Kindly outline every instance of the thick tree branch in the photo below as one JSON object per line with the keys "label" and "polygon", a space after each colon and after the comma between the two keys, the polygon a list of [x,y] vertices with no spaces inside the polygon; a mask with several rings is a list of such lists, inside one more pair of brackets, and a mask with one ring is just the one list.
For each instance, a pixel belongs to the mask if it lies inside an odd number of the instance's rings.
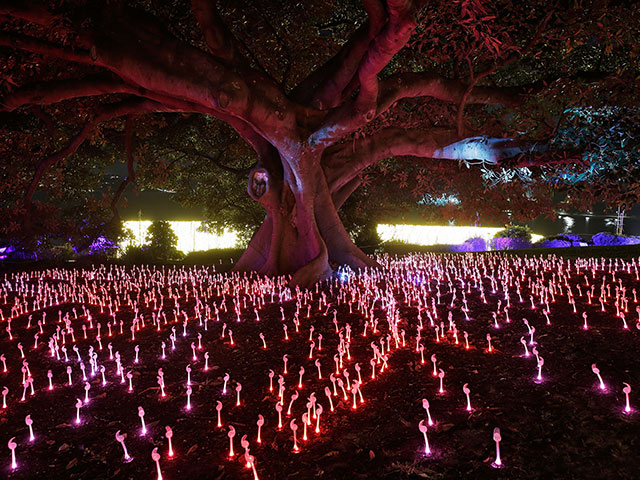
{"label": "thick tree branch", "polygon": [[290,140],[300,138],[299,125],[316,111],[304,108],[290,101],[275,82],[255,70],[243,70],[239,73],[223,64],[210,54],[177,39],[148,15],[138,12],[129,14],[125,10],[117,17],[105,17],[105,23],[96,32],[93,40],[97,64],[104,66],[122,78],[125,82],[136,85],[156,94],[180,99],[226,115],[239,118],[271,143],[290,150],[295,143]]}
{"label": "thick tree branch", "polygon": [[336,210],[339,210],[345,202],[357,189],[362,184],[362,180],[359,176],[355,176],[343,186],[332,194],[332,200]]}
{"label": "thick tree branch", "polygon": [[386,22],[386,14],[383,4],[378,0],[363,0],[363,5],[368,16],[368,22],[357,29],[355,33],[335,55],[307,78],[292,92],[293,98],[297,98],[319,109],[324,110],[337,107],[343,101],[343,92],[352,80],[365,53],[370,43],[380,31]]}
{"label": "thick tree branch", "polygon": [[388,0],[387,5],[389,20],[378,36],[373,39],[359,66],[357,74],[360,89],[355,99],[351,102],[346,103],[329,114],[320,128],[309,137],[309,144],[313,146],[319,144],[327,146],[344,136],[356,130],[374,118],[376,113],[379,85],[378,75],[398,51],[405,46],[416,26],[415,18],[417,3],[410,0]]}
{"label": "thick tree branch", "polygon": [[182,103],[195,104],[210,114],[218,113],[219,118],[235,117],[260,136],[283,148],[294,149],[302,137],[299,129],[311,122],[317,124],[317,111],[292,103],[273,80],[255,70],[243,69],[240,74],[217,60],[210,54],[177,39],[153,18],[141,12],[118,8],[116,13],[106,8],[101,21],[91,33],[89,51],[75,51],[37,39],[16,34],[0,33],[0,44],[66,60],[106,67],[134,88],[140,88],[138,95],[161,100],[172,99],[169,104]]}
{"label": "thick tree branch", "polygon": [[409,0],[388,0],[387,5],[389,12],[389,20],[379,36],[374,38],[358,69],[358,76],[360,87],[355,106],[363,111],[367,111],[377,100],[379,80],[377,76],[399,50],[405,46],[416,26],[415,19],[415,13],[413,2]]}
{"label": "thick tree branch", "polygon": [[[431,97],[442,101],[460,103],[467,89],[467,86],[433,73],[422,72],[418,73],[409,72],[393,75],[380,82],[380,94],[377,113],[378,115],[384,112],[394,103],[404,98]],[[482,87],[474,87],[471,91],[466,102],[470,104],[498,104],[508,106],[514,106],[520,104],[526,89],[516,88]]]}
{"label": "thick tree branch", "polygon": [[254,167],[240,168],[231,167],[225,164],[220,161],[219,155],[213,155],[200,151],[196,149],[191,149],[176,147],[171,146],[173,149],[187,155],[195,155],[210,161],[214,165],[219,168],[228,172],[236,174],[247,174]]}
{"label": "thick tree branch", "polygon": [[83,97],[119,93],[139,94],[144,93],[140,88],[127,85],[119,79],[104,75],[99,75],[82,79],[63,80],[39,83],[25,86],[19,88],[0,101],[1,109],[8,111],[12,111],[24,105],[48,105],[69,99]]}
{"label": "thick tree branch", "polygon": [[47,128],[47,132],[49,137],[49,145],[53,140],[55,128],[55,124],[51,116],[47,113],[38,105],[34,105],[30,109],[34,116],[39,119],[43,121]]}
{"label": "thick tree branch", "polygon": [[40,2],[29,0],[15,0],[9,1],[5,0],[0,3],[0,15],[6,15],[40,25],[46,27],[52,27],[57,23],[61,23],[59,18],[53,14]]}
{"label": "thick tree branch", "polygon": [[231,64],[239,64],[241,57],[234,42],[234,37],[223,21],[219,14],[215,4],[215,0],[191,0],[192,10],[199,24],[206,42],[212,54],[217,57]]}
{"label": "thick tree branch", "polygon": [[94,63],[89,52],[81,50],[73,50],[42,40],[31,37],[18,34],[4,32],[0,32],[0,46],[6,46],[23,50],[47,56],[61,59],[73,62],[93,65]]}
{"label": "thick tree branch", "polygon": [[[398,156],[412,156],[426,158],[457,160],[490,164],[500,164],[515,157],[544,152],[549,148],[545,145],[532,144],[520,140],[505,138],[474,137],[461,139],[454,130],[428,130],[387,128],[372,136],[356,141],[334,146],[326,151],[323,161],[325,174],[332,193],[337,192],[367,167],[383,159]],[[530,164],[520,165],[516,162],[513,166],[526,166]]]}

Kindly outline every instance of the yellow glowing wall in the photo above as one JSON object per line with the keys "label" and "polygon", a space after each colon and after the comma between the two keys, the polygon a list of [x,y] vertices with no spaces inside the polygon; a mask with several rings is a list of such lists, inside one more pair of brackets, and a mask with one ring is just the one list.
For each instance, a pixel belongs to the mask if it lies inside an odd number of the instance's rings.
{"label": "yellow glowing wall", "polygon": [[[429,245],[444,244],[453,245],[460,244],[469,239],[475,237],[480,237],[486,240],[490,240],[499,231],[504,228],[460,226],[435,226],[391,224],[378,224],[377,231],[382,241],[398,241],[416,245]],[[535,242],[543,238],[541,235],[534,234],[531,241]]]}
{"label": "yellow glowing wall", "polygon": [[[199,221],[169,221],[171,227],[178,237],[178,243],[177,248],[185,254],[194,251],[200,251],[213,249],[232,248],[238,246],[238,238],[237,233],[229,230],[225,230],[222,235],[218,235],[206,232],[202,232],[198,230],[201,224]],[[146,243],[147,229],[151,225],[152,221],[125,221],[124,226],[133,232],[135,238],[131,241],[123,242],[120,246],[125,249],[129,244],[140,245]]]}
{"label": "yellow glowing wall", "polygon": [[[378,224],[377,231],[382,241],[400,241],[415,245],[460,244],[472,237],[480,237],[489,241],[501,228],[459,226],[435,226],[391,224]],[[193,251],[239,247],[238,233],[230,230],[225,230],[222,235],[218,235],[198,230],[202,222],[198,221],[169,221],[170,225],[178,237],[178,244],[177,248],[186,254]],[[129,244],[140,245],[146,243],[147,230],[152,221],[126,221],[124,226],[133,232],[135,238],[131,241],[123,242],[120,246],[125,249]],[[534,242],[542,238],[542,236],[534,234],[532,240]]]}

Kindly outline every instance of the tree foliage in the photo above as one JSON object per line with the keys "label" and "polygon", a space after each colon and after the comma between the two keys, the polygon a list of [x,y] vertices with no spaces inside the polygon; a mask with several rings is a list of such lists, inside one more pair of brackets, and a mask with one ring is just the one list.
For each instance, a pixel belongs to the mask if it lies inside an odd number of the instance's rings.
{"label": "tree foliage", "polygon": [[178,238],[168,221],[154,221],[148,228],[146,239],[147,244],[145,246],[153,259],[163,261],[179,259],[183,255],[177,249]]}

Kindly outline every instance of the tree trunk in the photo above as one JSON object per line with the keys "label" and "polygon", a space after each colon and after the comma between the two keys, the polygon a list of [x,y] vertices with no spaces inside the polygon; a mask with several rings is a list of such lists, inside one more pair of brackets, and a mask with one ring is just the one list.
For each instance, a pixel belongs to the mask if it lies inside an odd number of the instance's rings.
{"label": "tree trunk", "polygon": [[309,287],[333,274],[330,264],[347,265],[355,269],[373,267],[378,264],[361,251],[353,242],[340,220],[323,171],[318,161],[283,162],[283,176],[282,181],[274,170],[259,166],[250,173],[248,188],[249,195],[264,206],[266,213],[265,219],[252,238],[245,252],[237,263],[235,269],[239,271],[254,271],[267,275],[291,275],[291,284],[303,287]]}

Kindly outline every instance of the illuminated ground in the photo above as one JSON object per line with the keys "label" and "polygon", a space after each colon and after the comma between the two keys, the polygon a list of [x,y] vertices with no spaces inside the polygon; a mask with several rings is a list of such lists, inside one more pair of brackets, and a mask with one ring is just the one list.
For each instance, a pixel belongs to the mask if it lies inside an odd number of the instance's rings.
{"label": "illuminated ground", "polygon": [[[532,259],[482,256],[414,256],[395,261],[383,258],[384,273],[346,276],[308,294],[290,291],[281,280],[249,279],[214,273],[213,269],[137,269],[61,270],[9,275],[0,290],[0,304],[3,313],[0,352],[6,358],[7,372],[0,371],[0,387],[9,387],[0,422],[5,451],[0,470],[10,478],[157,478],[154,448],[164,478],[254,478],[245,460],[253,460],[258,478],[635,478],[640,468],[638,426],[640,371],[637,290],[639,286],[637,261]],[[304,440],[303,414],[314,412],[312,393],[323,411],[309,426]],[[282,428],[278,428],[279,375],[283,375]],[[499,428],[502,468],[496,468],[495,428]],[[14,437],[17,468],[11,469],[11,451],[5,446]],[[347,388],[359,380],[356,364],[360,370],[362,397]],[[229,427],[234,428],[234,456],[229,458]],[[166,426],[171,427],[174,456],[170,458]],[[299,452],[295,453],[291,423],[295,419]],[[430,451],[427,456],[420,421],[426,428]],[[26,416],[32,420],[35,439],[30,442]],[[261,443],[257,443],[258,416],[262,415]],[[130,462],[115,435],[118,431],[128,451]],[[139,407],[143,407],[146,432],[143,436]],[[628,413],[626,408],[625,382],[630,388]],[[245,434],[250,453],[247,457],[241,440]],[[434,424],[429,425],[424,399]],[[164,388],[157,383],[161,368]],[[118,357],[125,370],[118,373]],[[271,392],[269,370],[274,372]]]}

